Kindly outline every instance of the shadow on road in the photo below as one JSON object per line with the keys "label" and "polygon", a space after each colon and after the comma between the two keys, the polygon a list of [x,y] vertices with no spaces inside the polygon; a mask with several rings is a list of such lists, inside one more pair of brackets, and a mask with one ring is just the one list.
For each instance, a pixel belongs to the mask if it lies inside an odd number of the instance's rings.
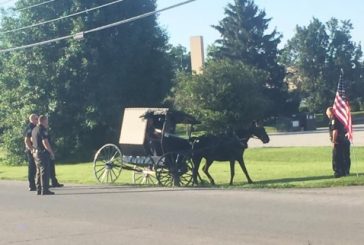
{"label": "shadow on road", "polygon": [[169,188],[159,187],[147,186],[129,185],[124,186],[76,186],[64,187],[61,189],[53,189],[56,193],[56,195],[78,195],[113,194],[137,193],[146,193],[169,192],[176,192],[189,191],[210,190],[216,190],[219,188],[212,188],[210,187],[206,188],[202,187],[198,187],[182,188],[184,187],[176,188]]}
{"label": "shadow on road", "polygon": [[[68,186],[61,188],[53,188],[57,195],[98,195],[121,194],[154,193],[180,192],[189,191],[202,191],[230,190],[236,190],[236,187],[248,190],[243,187],[255,187],[258,189],[266,187],[270,185],[279,184],[288,184],[294,182],[314,181],[327,180],[332,180],[334,179],[333,175],[323,175],[321,176],[313,176],[290,178],[286,178],[266,180],[256,181],[252,184],[236,185],[232,186],[226,185],[222,185],[214,186],[207,183],[196,187],[162,187],[156,186],[134,185],[121,185],[99,186]],[[347,177],[353,177],[359,175],[364,175],[364,173],[353,174]]]}

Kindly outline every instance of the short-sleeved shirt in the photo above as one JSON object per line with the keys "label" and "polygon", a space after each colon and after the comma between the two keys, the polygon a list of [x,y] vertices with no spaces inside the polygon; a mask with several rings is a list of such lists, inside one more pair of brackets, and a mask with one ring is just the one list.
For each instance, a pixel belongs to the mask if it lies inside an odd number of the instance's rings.
{"label": "short-sleeved shirt", "polygon": [[45,150],[45,148],[43,144],[42,140],[47,139],[49,139],[49,136],[46,128],[42,125],[39,125],[35,127],[34,128],[32,131],[32,137],[33,147],[38,150]]}
{"label": "short-sleeved shirt", "polygon": [[336,130],[337,130],[338,134],[337,136],[337,140],[338,142],[342,142],[345,141],[346,137],[345,138],[346,130],[343,124],[338,119],[334,117],[334,118],[330,120],[329,124],[330,136],[331,142],[333,139],[333,131]]}
{"label": "short-sleeved shirt", "polygon": [[31,138],[32,136],[32,131],[36,125],[32,123],[29,123],[25,129],[24,133],[24,137]]}

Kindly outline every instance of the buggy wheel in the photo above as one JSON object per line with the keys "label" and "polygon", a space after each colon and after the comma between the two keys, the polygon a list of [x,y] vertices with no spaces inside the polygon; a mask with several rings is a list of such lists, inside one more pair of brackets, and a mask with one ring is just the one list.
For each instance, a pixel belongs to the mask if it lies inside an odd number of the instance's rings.
{"label": "buggy wheel", "polygon": [[106,144],[97,151],[94,158],[94,173],[97,180],[102,183],[114,183],[120,175],[122,168],[123,161],[122,158],[122,154],[120,150],[116,145],[112,144]]}
{"label": "buggy wheel", "polygon": [[142,167],[134,166],[134,170],[132,176],[132,180],[134,184],[144,184],[153,185],[157,184],[157,181],[155,172],[153,169],[153,167]]}
{"label": "buggy wheel", "polygon": [[171,152],[163,155],[159,160],[156,165],[156,176],[159,185],[170,187],[175,186],[184,186],[182,187],[188,186],[192,184],[192,177],[193,163],[191,159],[188,155],[181,153]]}

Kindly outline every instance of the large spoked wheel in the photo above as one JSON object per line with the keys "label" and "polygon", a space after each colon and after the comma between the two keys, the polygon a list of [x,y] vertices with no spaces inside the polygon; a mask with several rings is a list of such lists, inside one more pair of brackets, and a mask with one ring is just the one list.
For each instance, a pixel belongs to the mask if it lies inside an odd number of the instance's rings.
{"label": "large spoked wheel", "polygon": [[133,183],[136,184],[144,184],[153,185],[157,184],[157,181],[155,172],[153,167],[141,167],[135,166],[134,169],[132,176]]}
{"label": "large spoked wheel", "polygon": [[114,183],[117,179],[121,173],[123,161],[122,154],[120,150],[116,145],[112,144],[106,144],[97,151],[94,158],[94,172],[95,176],[99,182],[104,183]]}
{"label": "large spoked wheel", "polygon": [[193,163],[191,159],[188,155],[181,153],[170,152],[163,155],[159,160],[156,165],[156,177],[160,185],[168,187],[176,186],[180,186],[184,187],[187,186],[192,185],[192,177]]}

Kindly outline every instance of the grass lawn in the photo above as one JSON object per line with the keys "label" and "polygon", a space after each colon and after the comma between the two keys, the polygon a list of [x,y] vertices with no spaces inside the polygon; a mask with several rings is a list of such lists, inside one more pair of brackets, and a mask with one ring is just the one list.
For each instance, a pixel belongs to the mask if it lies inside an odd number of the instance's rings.
{"label": "grass lawn", "polygon": [[[306,147],[302,148],[272,148],[250,149],[246,151],[245,158],[246,166],[251,177],[255,183],[250,185],[246,183],[246,179],[237,162],[236,166],[234,188],[289,188],[293,187],[304,188],[337,186],[364,185],[364,147],[360,147],[352,148],[352,159],[351,176],[337,179],[332,178],[333,174],[331,167],[331,149],[328,147]],[[91,162],[90,163],[68,164],[56,165],[57,178],[63,183],[98,184],[93,174],[93,166]],[[230,176],[229,164],[226,162],[215,162],[210,169],[210,173],[214,177],[217,187],[228,187]],[[0,179],[7,180],[27,180],[27,166],[14,166],[0,165]],[[115,184],[132,184],[132,172],[128,171],[123,171]],[[200,169],[200,174],[206,181],[205,186],[209,186],[207,179]]]}

